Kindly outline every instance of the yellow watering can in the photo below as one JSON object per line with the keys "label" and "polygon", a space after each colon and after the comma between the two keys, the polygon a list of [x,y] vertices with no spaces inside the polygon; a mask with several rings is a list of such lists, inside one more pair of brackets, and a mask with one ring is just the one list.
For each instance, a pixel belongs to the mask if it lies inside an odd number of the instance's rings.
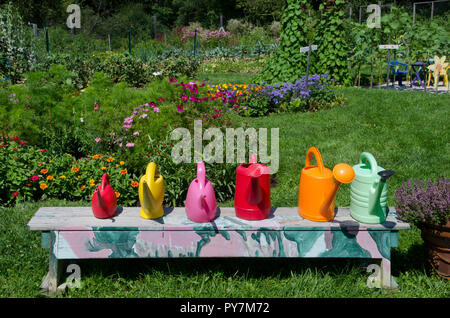
{"label": "yellow watering can", "polygon": [[141,177],[139,185],[139,198],[141,206],[140,215],[142,218],[149,219],[155,219],[159,218],[163,216],[164,212],[162,205],[165,190],[163,176],[159,174],[156,164],[152,162],[147,166],[145,175]]}

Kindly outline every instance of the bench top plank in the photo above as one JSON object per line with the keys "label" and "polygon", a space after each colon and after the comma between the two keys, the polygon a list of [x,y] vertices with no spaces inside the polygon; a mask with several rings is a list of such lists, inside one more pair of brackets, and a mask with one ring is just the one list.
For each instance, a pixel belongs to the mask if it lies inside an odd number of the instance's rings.
{"label": "bench top plank", "polygon": [[269,217],[265,220],[251,221],[240,219],[235,214],[234,208],[225,207],[219,209],[218,215],[214,221],[206,223],[196,223],[189,220],[186,215],[184,207],[166,208],[163,217],[153,220],[147,220],[140,217],[140,207],[129,207],[119,208],[115,216],[109,219],[98,219],[93,215],[91,207],[41,207],[29,221],[28,226],[29,230],[48,231],[79,231],[100,230],[109,231],[131,230],[148,231],[185,231],[212,230],[219,231],[284,230],[364,230],[402,230],[410,228],[409,224],[396,219],[395,208],[389,208],[389,213],[385,222],[381,224],[363,224],[356,221],[350,216],[350,211],[348,207],[338,207],[335,217],[331,222],[314,222],[300,217],[297,211],[297,207],[283,207],[273,208]]}

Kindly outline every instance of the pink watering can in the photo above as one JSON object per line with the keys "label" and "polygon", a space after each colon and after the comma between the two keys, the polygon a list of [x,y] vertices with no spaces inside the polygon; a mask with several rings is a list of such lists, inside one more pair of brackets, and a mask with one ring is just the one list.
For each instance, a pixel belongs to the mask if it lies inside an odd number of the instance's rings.
{"label": "pink watering can", "polygon": [[204,162],[197,162],[197,177],[191,183],[189,187],[185,203],[185,209],[187,216],[191,221],[199,223],[211,222],[216,216],[217,205],[214,190],[210,181],[205,176],[205,167]]}
{"label": "pink watering can", "polygon": [[116,195],[113,189],[110,184],[108,174],[103,174],[101,184],[96,188],[92,198],[91,204],[94,216],[98,218],[103,219],[112,217],[115,213],[117,208],[117,200]]}

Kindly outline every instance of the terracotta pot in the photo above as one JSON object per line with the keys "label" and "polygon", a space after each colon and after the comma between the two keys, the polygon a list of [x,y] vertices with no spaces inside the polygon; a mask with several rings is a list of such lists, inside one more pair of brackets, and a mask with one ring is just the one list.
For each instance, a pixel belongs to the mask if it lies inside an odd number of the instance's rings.
{"label": "terracotta pot", "polygon": [[421,230],[421,235],[424,241],[427,255],[428,261],[436,273],[442,277],[446,280],[449,280],[450,276],[450,220],[446,225],[430,224],[422,224],[419,226]]}

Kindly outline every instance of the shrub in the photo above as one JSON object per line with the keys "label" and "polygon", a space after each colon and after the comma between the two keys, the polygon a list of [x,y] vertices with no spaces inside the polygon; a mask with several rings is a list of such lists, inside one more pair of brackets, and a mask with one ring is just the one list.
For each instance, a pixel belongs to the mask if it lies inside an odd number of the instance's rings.
{"label": "shrub", "polygon": [[450,179],[443,176],[433,182],[430,178],[425,186],[425,182],[421,180],[403,182],[401,186],[395,192],[394,198],[396,205],[396,212],[399,218],[404,221],[412,224],[419,225],[425,223],[431,224],[435,223],[443,225],[450,221]]}
{"label": "shrub", "polygon": [[229,19],[225,28],[233,34],[238,34],[242,33],[245,29],[245,24],[240,21],[241,20],[235,19]]}
{"label": "shrub", "polygon": [[105,52],[88,55],[51,54],[41,59],[34,69],[40,71],[48,71],[52,65],[57,64],[63,65],[70,71],[74,73],[74,80],[76,87],[80,89],[87,86],[94,73],[98,72],[102,72],[108,76],[114,83],[125,82],[135,87],[142,87],[158,78],[174,76],[194,76],[196,69],[194,61],[183,56],[169,57],[162,60],[155,58],[144,60],[143,59],[125,54]]}
{"label": "shrub", "polygon": [[269,27],[270,31],[274,37],[278,38],[280,37],[281,29],[281,25],[279,21],[273,21]]}

